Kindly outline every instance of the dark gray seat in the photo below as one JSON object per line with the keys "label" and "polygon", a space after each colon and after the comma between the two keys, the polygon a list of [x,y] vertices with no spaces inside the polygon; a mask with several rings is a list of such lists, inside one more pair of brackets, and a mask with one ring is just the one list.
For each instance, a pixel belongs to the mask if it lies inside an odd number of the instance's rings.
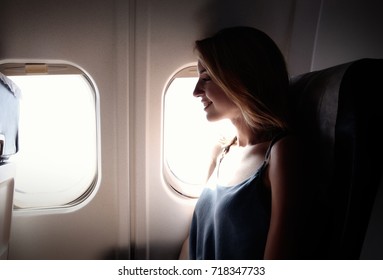
{"label": "dark gray seat", "polygon": [[308,237],[311,248],[307,258],[324,259],[359,259],[363,244],[376,194],[382,178],[383,166],[383,139],[381,131],[383,127],[383,59],[362,59],[356,61],[301,75],[292,78],[290,89],[291,99],[294,110],[294,115],[299,131],[303,132],[307,144],[308,154],[314,171],[310,186],[312,190],[313,207],[310,220],[315,229]]}

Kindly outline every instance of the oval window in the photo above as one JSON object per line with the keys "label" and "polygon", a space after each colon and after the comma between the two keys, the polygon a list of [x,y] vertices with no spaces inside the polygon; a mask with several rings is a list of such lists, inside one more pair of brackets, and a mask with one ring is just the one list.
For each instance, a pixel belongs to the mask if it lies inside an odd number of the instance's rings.
{"label": "oval window", "polygon": [[21,89],[19,135],[19,152],[9,159],[16,164],[15,191],[14,202],[17,209],[47,209],[69,207],[77,205],[87,199],[95,191],[99,178],[99,131],[98,127],[99,119],[98,94],[95,86],[90,77],[77,67],[65,64],[9,64],[0,64],[0,71],[7,76]]}

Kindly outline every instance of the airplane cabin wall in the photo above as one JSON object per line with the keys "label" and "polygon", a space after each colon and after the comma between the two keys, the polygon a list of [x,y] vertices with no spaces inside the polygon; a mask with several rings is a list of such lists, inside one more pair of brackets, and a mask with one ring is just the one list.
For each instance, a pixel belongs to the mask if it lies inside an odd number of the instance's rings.
{"label": "airplane cabin wall", "polygon": [[[49,59],[69,61],[81,66],[92,76],[99,89],[101,110],[101,131],[102,177],[98,192],[92,200],[82,208],[72,212],[42,211],[30,214],[16,213],[13,221],[10,254],[10,259],[98,259],[102,258],[167,259],[177,258],[182,241],[186,237],[195,201],[181,196],[169,187],[162,177],[162,104],[164,88],[173,74],[183,67],[197,63],[193,50],[193,41],[223,27],[237,25],[249,25],[262,29],[274,39],[284,53],[291,76],[362,57],[383,57],[381,37],[377,35],[381,25],[376,9],[378,1],[284,0],[237,1],[221,0],[161,0],[113,0],[71,0],[61,1],[39,0],[3,0],[0,12],[0,61],[16,59],[39,60]],[[353,17],[363,10],[360,18],[366,18],[353,23]]]}
{"label": "airplane cabin wall", "polygon": [[316,38],[315,50],[312,61],[312,70],[323,69],[334,65],[348,62],[354,60],[364,58],[383,58],[383,20],[381,16],[381,12],[383,8],[383,2],[379,0],[369,0],[365,1],[357,0],[338,0],[334,1],[328,0],[322,0],[322,4]]}
{"label": "airplane cabin wall", "polygon": [[[14,212],[9,259],[93,259],[104,258],[112,248],[119,246],[119,201],[118,160],[126,161],[124,154],[119,152],[117,109],[119,99],[116,74],[118,69],[117,61],[116,12],[114,2],[97,0],[93,1],[78,0],[74,1],[61,1],[39,0],[33,1],[7,0],[1,1],[0,18],[0,60],[19,61],[24,62],[54,60],[61,60],[74,63],[85,69],[94,80],[99,89],[101,108],[101,137],[102,165],[101,184],[97,193],[90,203],[76,211],[32,211],[28,213]],[[67,137],[77,137],[69,132]]]}

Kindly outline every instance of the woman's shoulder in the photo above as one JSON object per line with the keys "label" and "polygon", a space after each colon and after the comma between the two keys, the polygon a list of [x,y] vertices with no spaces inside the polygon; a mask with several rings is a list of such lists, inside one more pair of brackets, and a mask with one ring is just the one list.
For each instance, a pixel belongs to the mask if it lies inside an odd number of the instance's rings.
{"label": "woman's shoulder", "polygon": [[285,154],[294,154],[300,150],[302,149],[304,143],[300,135],[293,133],[285,133],[275,141],[274,142],[270,148],[271,150],[271,154],[277,154],[281,153]]}
{"label": "woman's shoulder", "polygon": [[299,135],[294,134],[290,133],[281,138],[272,145],[268,161],[269,168],[268,169],[269,178],[282,178],[288,175],[296,174],[302,171],[302,166],[304,159],[303,141]]}

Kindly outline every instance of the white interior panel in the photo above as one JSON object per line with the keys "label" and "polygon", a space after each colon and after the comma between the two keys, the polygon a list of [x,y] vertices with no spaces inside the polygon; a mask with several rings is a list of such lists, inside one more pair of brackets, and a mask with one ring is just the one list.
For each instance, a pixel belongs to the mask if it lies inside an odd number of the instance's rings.
{"label": "white interior panel", "polygon": [[339,0],[335,1],[329,0],[322,0],[322,8],[319,22],[316,45],[312,63],[312,70],[320,69],[362,58],[383,58],[383,22],[381,14],[383,7],[383,2],[379,0],[368,0],[364,1],[356,0]]}
{"label": "white interior panel", "polygon": [[2,23],[0,27],[1,44],[0,51],[0,61],[42,62],[48,60],[68,61],[85,69],[94,80],[99,89],[101,108],[101,157],[102,161],[101,182],[99,189],[92,201],[82,208],[76,211],[47,210],[26,212],[14,211],[9,258],[14,259],[92,259],[103,258],[114,248],[118,246],[119,215],[118,202],[117,160],[119,152],[117,141],[116,114],[117,102],[116,71],[116,15],[115,6],[109,1],[60,1],[39,0],[33,1],[2,1],[0,12]]}

